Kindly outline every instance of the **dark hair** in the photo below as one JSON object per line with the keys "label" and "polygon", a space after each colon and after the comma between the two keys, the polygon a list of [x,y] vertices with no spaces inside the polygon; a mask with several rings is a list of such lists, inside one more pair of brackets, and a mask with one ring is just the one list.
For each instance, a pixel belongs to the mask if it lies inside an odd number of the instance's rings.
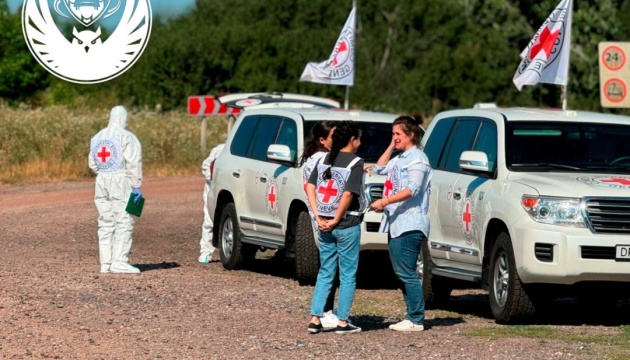
{"label": "dark hair", "polygon": [[[330,151],[329,158],[329,163],[332,167],[341,149],[347,146],[352,138],[358,139],[361,135],[361,131],[359,126],[357,122],[351,121],[342,121],[337,123],[337,125],[332,137],[333,142],[332,147]],[[331,178],[331,170],[330,166],[323,174],[323,178],[327,180]]]}
{"label": "dark hair", "polygon": [[392,126],[401,125],[402,130],[407,136],[411,137],[411,140],[414,145],[418,145],[424,134],[424,129],[420,125],[422,124],[422,120],[417,120],[415,117],[407,115],[402,115],[395,119]]}
{"label": "dark hair", "polygon": [[308,135],[305,140],[304,148],[299,164],[301,166],[314,154],[319,151],[327,151],[329,150],[323,147],[319,140],[321,138],[327,138],[331,131],[336,126],[336,122],[332,121],[327,121],[318,121],[311,129]]}

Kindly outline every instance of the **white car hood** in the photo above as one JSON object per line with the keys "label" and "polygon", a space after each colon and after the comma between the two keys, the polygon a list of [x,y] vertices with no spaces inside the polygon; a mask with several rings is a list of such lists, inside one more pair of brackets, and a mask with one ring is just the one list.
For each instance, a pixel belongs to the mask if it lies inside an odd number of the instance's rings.
{"label": "white car hood", "polygon": [[612,174],[578,173],[539,173],[511,172],[507,179],[531,187],[535,190],[531,195],[561,196],[568,197],[602,196],[619,197],[630,197],[630,175]]}

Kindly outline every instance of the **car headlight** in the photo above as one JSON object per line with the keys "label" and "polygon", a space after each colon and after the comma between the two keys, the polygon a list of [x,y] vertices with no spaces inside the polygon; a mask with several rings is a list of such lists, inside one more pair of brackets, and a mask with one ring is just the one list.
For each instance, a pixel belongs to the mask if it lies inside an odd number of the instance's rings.
{"label": "car headlight", "polygon": [[586,227],[585,221],[583,216],[582,205],[580,199],[573,198],[543,197],[523,195],[521,205],[534,221],[545,224],[566,226],[579,227]]}

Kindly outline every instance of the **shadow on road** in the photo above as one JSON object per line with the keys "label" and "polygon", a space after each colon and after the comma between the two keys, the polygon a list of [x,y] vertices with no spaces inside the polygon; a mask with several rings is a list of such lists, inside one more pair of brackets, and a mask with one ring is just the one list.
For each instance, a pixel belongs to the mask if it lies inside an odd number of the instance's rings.
{"label": "shadow on road", "polygon": [[[395,289],[397,286],[396,278],[386,251],[364,251],[360,253],[359,266],[357,277],[357,289]],[[255,259],[244,264],[239,268],[242,270],[290,279],[295,279],[295,274],[294,261],[284,256],[281,252],[266,251],[264,252],[258,252]]]}
{"label": "shadow on road", "polygon": [[[613,326],[630,325],[630,299],[591,301],[587,303],[581,302],[575,297],[567,297],[557,299],[538,305],[536,313],[530,317],[522,320],[517,324],[538,325],[588,325]],[[444,306],[438,308],[464,315],[469,315],[492,320],[493,316],[491,311],[487,293],[481,294],[471,294],[451,295],[449,302]]]}
{"label": "shadow on road", "polygon": [[181,267],[179,266],[182,266],[175,262],[161,262],[163,263],[153,264],[133,264],[142,272],[144,272],[154,270],[162,270]]}

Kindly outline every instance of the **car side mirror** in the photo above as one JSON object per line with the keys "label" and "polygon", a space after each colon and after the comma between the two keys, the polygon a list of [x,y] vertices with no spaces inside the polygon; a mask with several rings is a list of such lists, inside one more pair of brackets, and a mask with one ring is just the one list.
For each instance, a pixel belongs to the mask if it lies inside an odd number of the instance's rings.
{"label": "car side mirror", "polygon": [[461,169],[476,172],[483,172],[487,173],[491,171],[490,169],[491,167],[489,163],[488,158],[486,153],[481,151],[464,151],[460,157],[459,164]]}
{"label": "car side mirror", "polygon": [[283,163],[288,163],[293,164],[294,160],[293,155],[288,145],[274,144],[270,144],[267,150],[267,158],[272,161],[275,161]]}

